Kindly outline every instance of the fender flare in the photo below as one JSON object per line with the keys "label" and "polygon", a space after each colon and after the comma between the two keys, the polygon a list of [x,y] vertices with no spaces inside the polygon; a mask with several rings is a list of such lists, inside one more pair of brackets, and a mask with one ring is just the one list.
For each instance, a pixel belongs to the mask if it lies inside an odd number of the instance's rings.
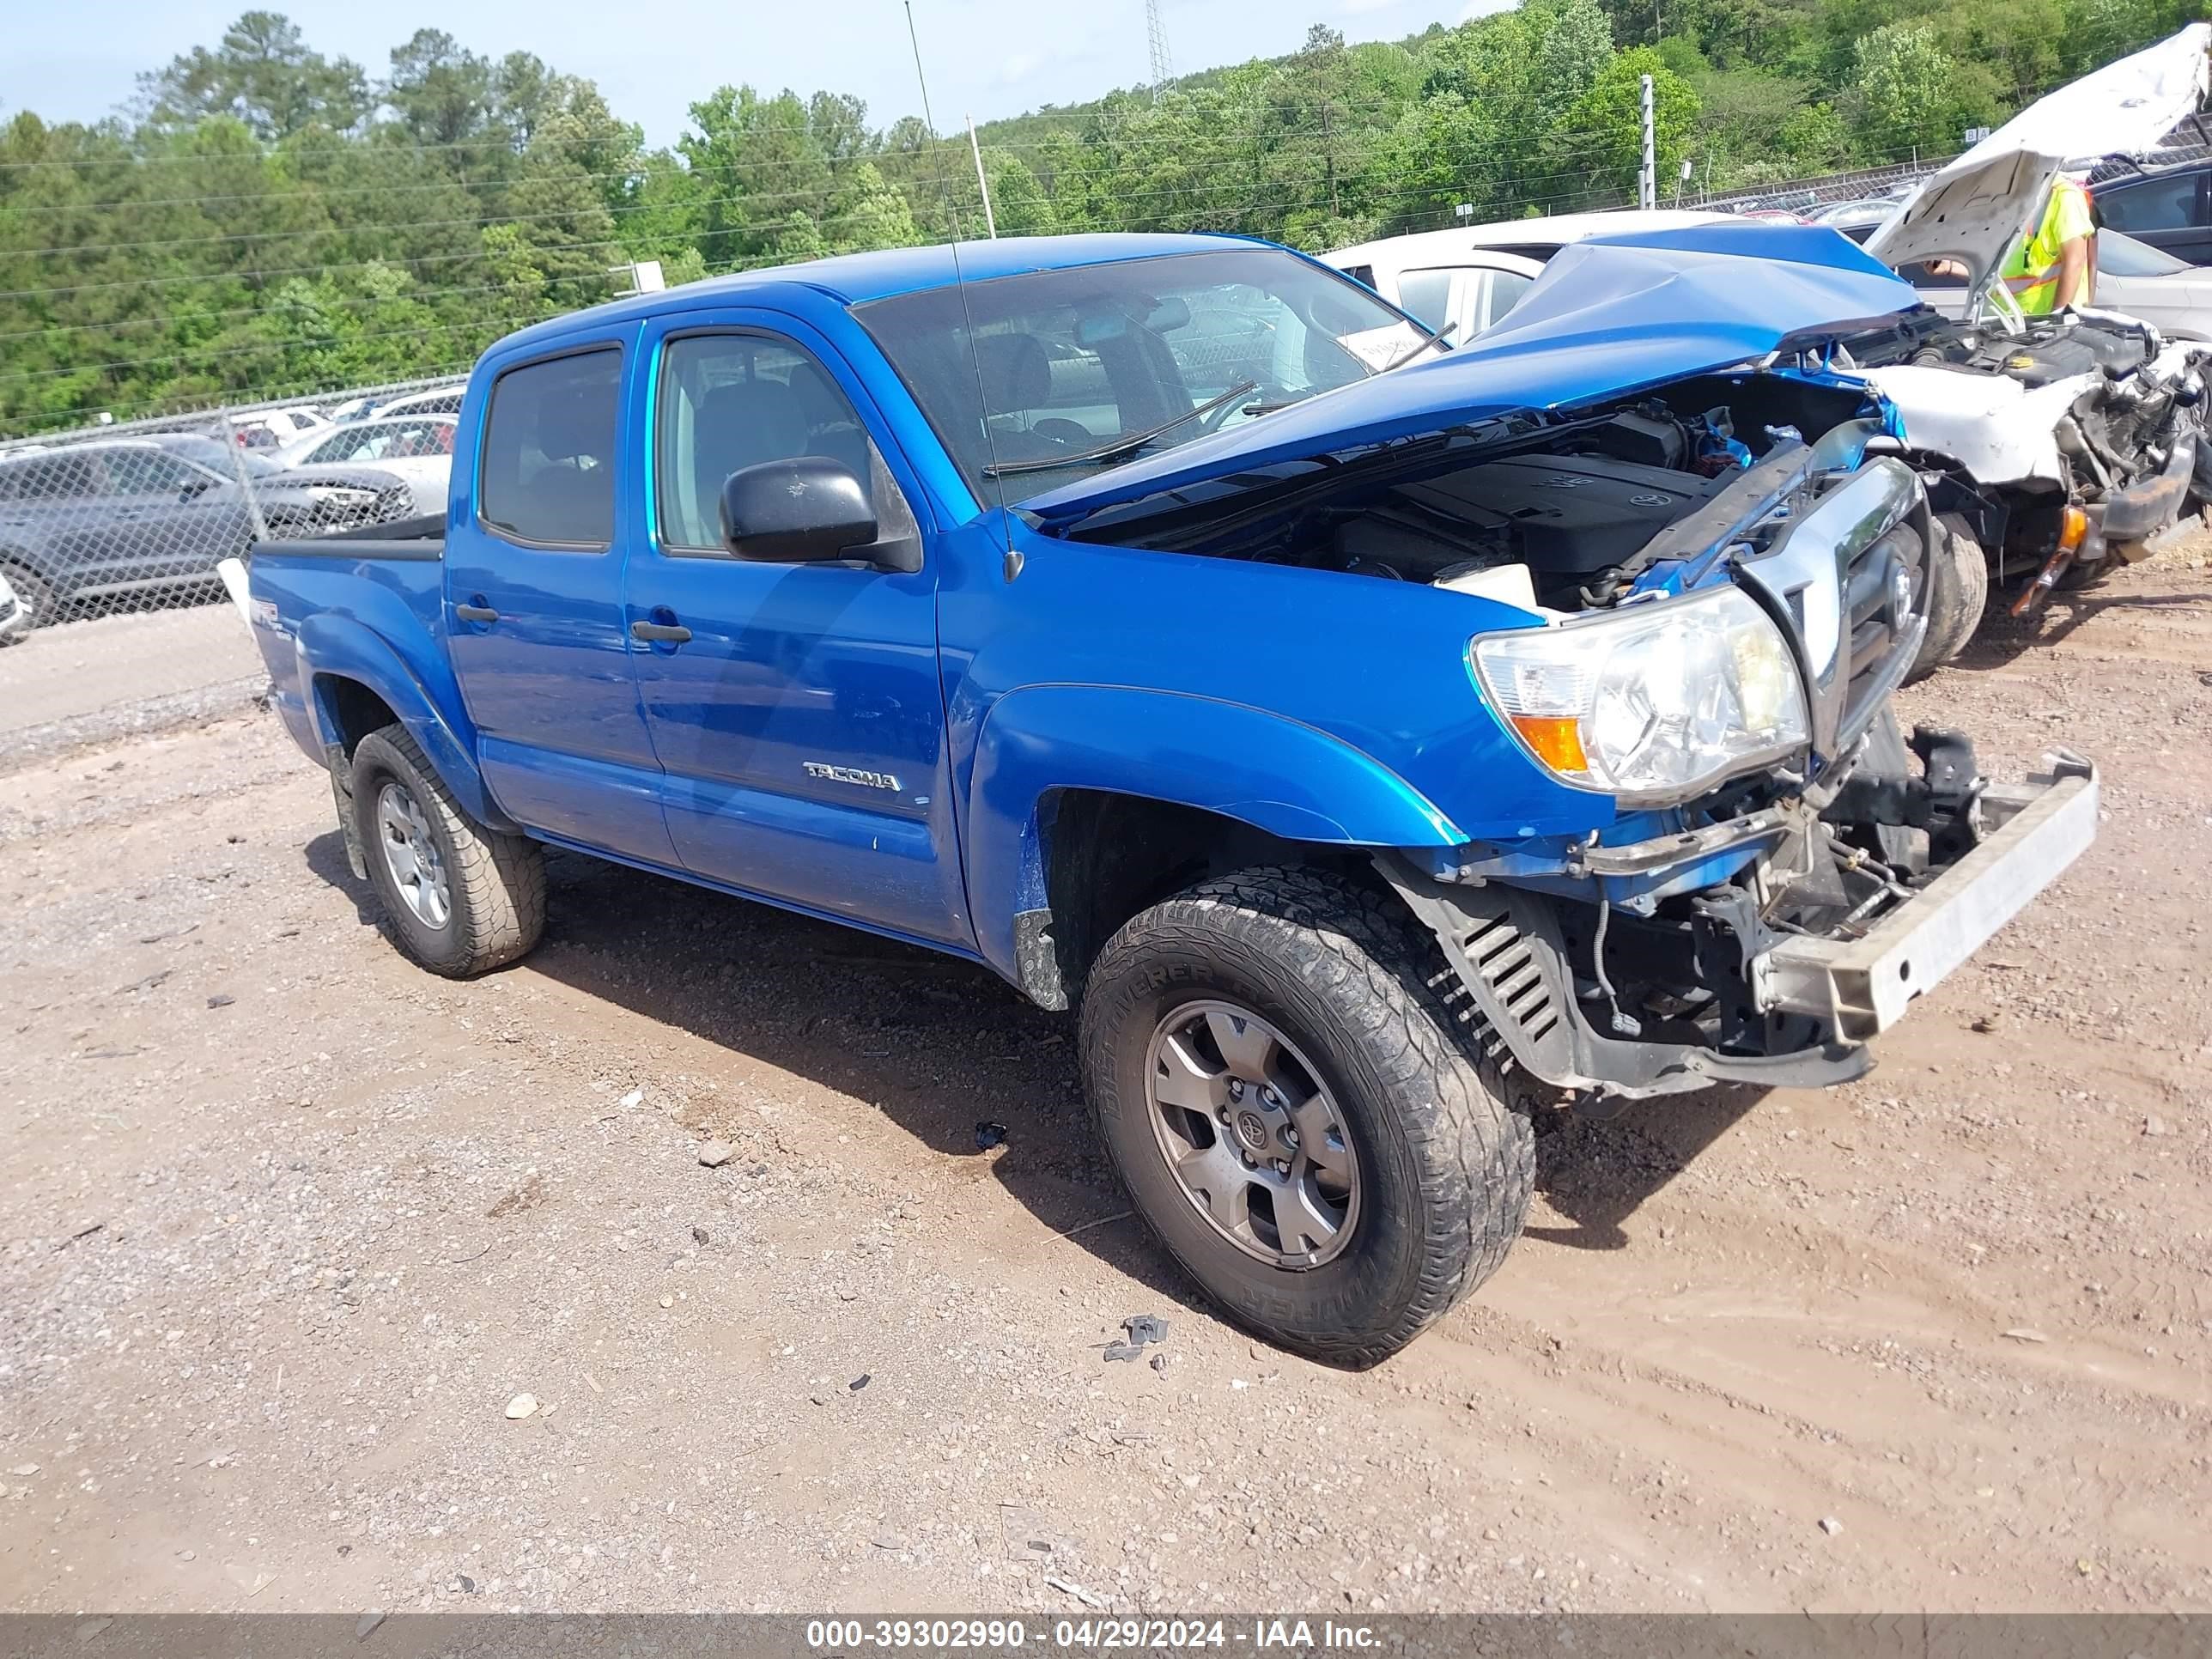
{"label": "fender flare", "polygon": [[301,665],[301,678],[318,744],[326,749],[335,740],[333,712],[325,702],[326,682],[337,678],[356,681],[380,696],[392,710],[464,808],[482,824],[509,834],[520,831],[492,799],[473,756],[472,741],[459,734],[433,694],[387,639],[351,617],[324,611],[310,616],[299,625],[293,641]]}
{"label": "fender flare", "polygon": [[1102,685],[1045,684],[1020,688],[995,700],[978,733],[965,794],[966,873],[981,955],[1002,974],[1021,984],[1017,917],[1043,909],[1048,836],[1042,810],[1048,797],[1063,789],[1089,789],[1212,811],[1290,842],[1376,848],[1449,846],[1467,839],[1446,816],[1402,778],[1352,745],[1314,727],[1252,707],[1181,693]]}

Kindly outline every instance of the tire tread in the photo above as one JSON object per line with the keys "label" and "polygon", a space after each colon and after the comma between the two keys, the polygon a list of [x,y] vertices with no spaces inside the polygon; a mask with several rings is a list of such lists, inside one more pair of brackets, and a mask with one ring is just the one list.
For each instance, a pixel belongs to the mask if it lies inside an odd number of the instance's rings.
{"label": "tire tread", "polygon": [[356,749],[356,811],[366,819],[374,796],[362,793],[358,776],[366,755],[369,765],[387,764],[372,744],[388,750],[412,775],[403,777],[454,849],[448,873],[461,947],[449,961],[434,960],[410,947],[410,954],[434,972],[453,978],[474,977],[520,958],[542,938],[548,904],[542,848],[526,837],[495,831],[477,823],[462,807],[404,725],[394,723],[365,737]]}
{"label": "tire tread", "polygon": [[[1296,1346],[1314,1358],[1340,1365],[1367,1367],[1396,1352],[1467,1297],[1498,1268],[1519,1236],[1534,1186],[1534,1141],[1529,1121],[1511,1109],[1499,1070],[1458,1027],[1432,984],[1437,949],[1387,893],[1326,871],[1303,866],[1257,868],[1202,883],[1133,918],[1107,944],[1091,979],[1115,975],[1166,943],[1234,951],[1285,965],[1337,1002],[1371,1011],[1366,1030],[1357,1034],[1401,1108],[1395,1116],[1425,1177],[1418,1285],[1378,1328],[1338,1335],[1302,1334]],[[1096,1000],[1085,998],[1084,1053],[1099,1053],[1091,1025]]]}

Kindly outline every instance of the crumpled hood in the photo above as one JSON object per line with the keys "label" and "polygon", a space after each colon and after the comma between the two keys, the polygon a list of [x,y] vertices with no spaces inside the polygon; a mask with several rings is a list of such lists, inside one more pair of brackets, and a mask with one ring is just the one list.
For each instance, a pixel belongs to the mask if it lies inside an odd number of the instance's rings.
{"label": "crumpled hood", "polygon": [[2108,155],[2148,153],[2198,108],[2212,86],[2212,24],[2197,23],[2162,41],[2069,83],[2039,100],[1929,179],[1901,210],[1867,238],[1866,252],[1891,267],[1954,258],[1969,267],[1972,303],[1988,288],[2011,244],[2042,206],[2052,181],[2071,164],[2079,169]]}
{"label": "crumpled hood", "polygon": [[1560,252],[1502,325],[1456,349],[1336,390],[1021,502],[1021,511],[1048,528],[1147,495],[1285,462],[1320,459],[1518,410],[1570,408],[1872,327],[1920,303],[1912,289],[1838,234],[1825,228],[1719,225],[1583,241]]}

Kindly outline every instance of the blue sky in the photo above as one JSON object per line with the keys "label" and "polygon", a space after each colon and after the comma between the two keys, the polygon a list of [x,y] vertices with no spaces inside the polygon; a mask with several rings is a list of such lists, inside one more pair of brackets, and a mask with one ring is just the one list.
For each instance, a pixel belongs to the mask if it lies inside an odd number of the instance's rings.
{"label": "blue sky", "polygon": [[[827,6],[654,0],[610,6],[602,0],[447,0],[447,3],[258,0],[293,18],[316,50],[355,58],[374,76],[388,68],[388,51],[421,27],[444,27],[468,48],[491,56],[526,48],[560,70],[595,78],[620,116],[643,124],[650,143],[666,144],[683,129],[688,106],[724,82],[853,92],[866,99],[877,125],[920,111],[902,12],[896,0],[834,0]],[[955,128],[964,113],[983,120],[1048,103],[1070,103],[1143,81],[1148,73],[1142,0],[1105,0],[1050,9],[1020,0],[916,0],[915,11],[939,128]],[[101,0],[76,8],[17,0],[0,35],[0,116],[28,108],[52,120],[99,119],[133,94],[136,76],[198,44],[215,45],[226,25],[255,0]],[[1331,22],[1352,40],[1394,39],[1504,3],[1492,0],[1310,0],[1297,9],[1237,0],[1166,0],[1166,27],[1175,66],[1189,70],[1295,49],[1310,22]]]}

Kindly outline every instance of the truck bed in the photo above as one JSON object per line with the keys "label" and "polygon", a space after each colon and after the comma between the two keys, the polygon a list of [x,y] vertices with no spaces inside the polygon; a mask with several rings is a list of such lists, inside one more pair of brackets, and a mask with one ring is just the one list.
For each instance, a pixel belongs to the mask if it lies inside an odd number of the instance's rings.
{"label": "truck bed", "polygon": [[307,714],[314,689],[302,680],[303,650],[326,670],[354,672],[368,683],[415,686],[437,702],[429,706],[457,709],[462,706],[446,647],[443,517],[430,516],[303,539],[272,539],[253,547],[247,565],[255,635],[270,672],[274,701],[295,738],[309,754],[321,759],[320,744]]}
{"label": "truck bed", "polygon": [[256,544],[248,554],[249,566],[265,560],[301,558],[356,562],[365,560],[393,560],[420,562],[441,561],[445,545],[443,514],[357,527],[310,538],[275,538]]}

